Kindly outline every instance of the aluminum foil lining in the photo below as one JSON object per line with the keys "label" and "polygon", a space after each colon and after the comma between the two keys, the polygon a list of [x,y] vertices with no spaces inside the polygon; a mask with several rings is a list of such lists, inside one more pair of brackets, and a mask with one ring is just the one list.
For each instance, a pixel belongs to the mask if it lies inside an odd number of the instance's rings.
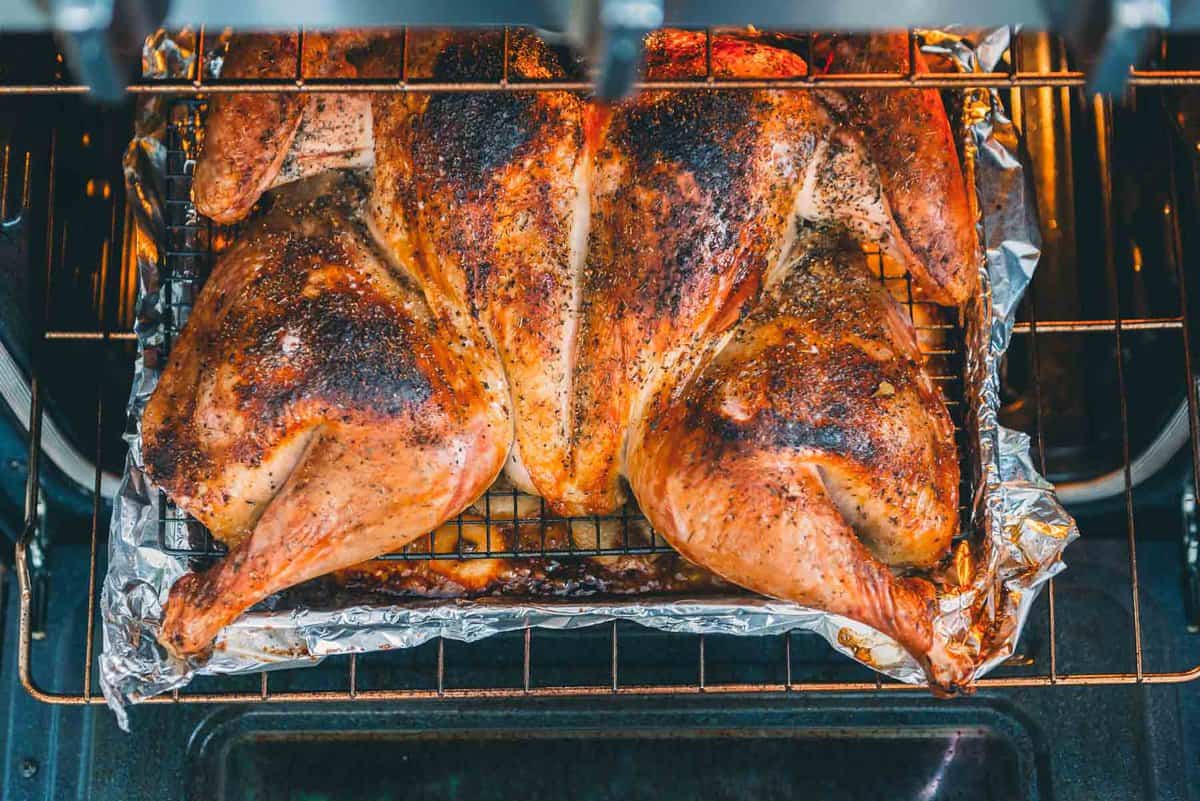
{"label": "aluminum foil lining", "polygon": [[[917,663],[891,639],[855,621],[793,604],[748,596],[597,601],[521,601],[510,599],[427,601],[321,609],[300,608],[249,612],[223,632],[213,656],[202,665],[171,659],[155,640],[169,588],[189,569],[186,558],[169,555],[159,547],[159,493],[142,471],[140,419],[164,364],[166,324],[176,312],[166,300],[170,281],[162,272],[167,206],[165,101],[154,96],[141,103],[124,169],[134,214],[139,277],[138,354],[125,434],[130,453],[111,523],[108,566],[102,591],[103,645],[99,668],[102,691],[123,727],[128,727],[126,705],[186,685],[194,675],[242,673],[312,664],[329,655],[412,647],[437,637],[469,642],[527,626],[569,630],[621,619],[672,632],[770,636],[799,629],[815,632],[841,653],[901,682],[920,683],[925,679]],[[999,364],[1011,336],[1016,308],[1039,260],[1040,239],[1034,198],[1021,160],[1018,133],[995,91],[969,90],[963,96],[966,167],[975,186],[980,233],[987,257],[980,266],[983,291],[964,309],[969,469],[975,471],[974,524],[938,582],[940,610],[934,623],[941,633],[978,651],[977,679],[1011,655],[1042,585],[1063,569],[1062,551],[1079,535],[1075,524],[1031,462],[1027,435],[999,426]],[[963,71],[991,71],[1007,51],[1008,29],[970,33],[951,29],[923,32],[924,50],[949,58]],[[194,36],[185,33],[152,37],[147,44],[143,68],[149,77],[182,77],[195,64]],[[203,69],[214,73],[220,66],[219,52]]]}

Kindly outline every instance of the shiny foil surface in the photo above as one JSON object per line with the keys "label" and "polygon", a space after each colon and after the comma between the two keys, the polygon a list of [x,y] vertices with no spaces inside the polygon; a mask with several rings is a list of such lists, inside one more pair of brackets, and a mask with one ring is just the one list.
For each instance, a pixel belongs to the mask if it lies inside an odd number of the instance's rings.
{"label": "shiny foil surface", "polygon": [[[615,599],[559,596],[536,600],[499,596],[476,599],[406,600],[367,593],[359,603],[351,590],[334,594],[337,603],[303,605],[272,598],[225,629],[209,659],[187,662],[171,658],[155,639],[171,584],[189,570],[188,558],[165,553],[160,544],[160,493],[142,472],[140,420],[164,364],[168,321],[183,322],[168,298],[180,298],[188,289],[163,275],[167,235],[167,100],[154,96],[142,100],[125,165],[139,269],[139,311],[136,328],[139,345],[125,435],[130,451],[111,523],[108,564],[101,601],[103,645],[99,667],[102,690],[122,725],[127,727],[126,705],[186,685],[194,675],[242,673],[312,664],[329,655],[412,647],[438,637],[468,642],[527,627],[571,629],[623,619],[666,631],[754,636],[805,630],[821,635],[833,648],[894,679],[911,684],[925,681],[919,665],[891,639],[855,621],[793,604],[720,589],[691,596],[684,590]],[[1016,307],[1038,264],[1040,243],[1033,192],[1019,156],[1018,133],[995,91],[967,90],[962,95],[965,167],[974,185],[985,259],[980,266],[983,291],[964,308],[966,461],[975,489],[973,521],[951,559],[931,577],[938,589],[937,629],[975,657],[977,679],[1010,656],[1043,584],[1064,569],[1063,550],[1079,535],[1075,524],[1031,462],[1029,436],[998,425],[999,367],[1013,328]],[[1007,28],[989,32],[921,31],[924,51],[946,57],[965,72],[991,70],[1009,46]],[[159,34],[148,40],[143,61],[146,78],[187,76],[195,61],[194,34]],[[220,69],[219,52],[202,67],[209,73]]]}

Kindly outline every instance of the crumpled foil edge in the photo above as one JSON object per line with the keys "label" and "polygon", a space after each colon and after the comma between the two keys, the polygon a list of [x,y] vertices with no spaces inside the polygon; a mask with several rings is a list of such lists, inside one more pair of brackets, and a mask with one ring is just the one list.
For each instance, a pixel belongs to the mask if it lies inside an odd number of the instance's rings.
{"label": "crumpled foil edge", "polygon": [[[708,634],[773,635],[795,630],[814,631],[841,653],[901,682],[921,683],[925,675],[913,659],[891,639],[856,621],[789,603],[751,596],[609,600],[535,601],[503,599],[461,600],[248,613],[224,630],[210,659],[202,664],[186,663],[168,656],[155,639],[170,586],[188,570],[187,559],[163,553],[158,543],[159,493],[142,471],[140,424],[142,412],[156,385],[165,352],[165,323],[174,311],[166,301],[167,280],[160,273],[167,196],[164,101],[154,97],[139,106],[135,137],[124,163],[134,221],[139,273],[138,351],[125,435],[130,451],[111,523],[108,565],[101,598],[103,646],[99,667],[100,685],[122,728],[128,728],[127,705],[184,686],[196,675],[233,674],[312,664],[329,655],[414,647],[438,637],[468,642],[527,627],[574,629],[622,619],[665,631]],[[985,258],[980,267],[982,291],[965,310],[966,355],[965,394],[976,488],[970,574],[955,586],[942,582],[935,628],[955,642],[968,642],[980,652],[976,679],[1010,657],[1042,585],[1066,567],[1060,556],[1079,530],[1031,462],[1029,436],[999,426],[999,365],[1012,333],[1017,305],[1041,256],[1035,202],[1021,161],[1018,134],[995,91],[971,90],[964,97],[967,169],[975,184]],[[963,71],[988,71],[998,63],[1008,45],[1008,29],[972,34],[948,29],[924,32],[924,51],[947,56]],[[158,36],[147,43],[146,73],[152,77],[173,77],[192,67],[191,33]]]}

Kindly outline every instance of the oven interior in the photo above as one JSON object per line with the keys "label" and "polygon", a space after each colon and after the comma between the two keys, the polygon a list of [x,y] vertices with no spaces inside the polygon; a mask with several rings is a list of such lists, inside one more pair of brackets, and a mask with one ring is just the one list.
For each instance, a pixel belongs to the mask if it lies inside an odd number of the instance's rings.
{"label": "oven interior", "polygon": [[[96,600],[111,502],[104,498],[125,459],[125,409],[135,348],[136,274],[122,159],[151,157],[128,150],[137,103],[101,104],[69,91],[0,95],[0,333],[17,374],[32,380],[9,391],[0,434],[0,528],[14,543],[25,535],[31,592],[22,600],[8,547],[0,573],[0,717],[6,721],[2,797],[379,798],[500,798],[521,786],[529,796],[772,798],[804,792],[833,797],[994,798],[1195,797],[1200,784],[1200,694],[1186,681],[1200,665],[1200,534],[1194,523],[1197,403],[1191,362],[1199,277],[1191,265],[1200,249],[1200,71],[1200,39],[1163,37],[1124,94],[1091,96],[1058,37],[1027,32],[1017,36],[996,84],[1024,139],[1042,221],[1043,253],[1004,366],[1002,423],[1031,434],[1035,462],[1060,488],[1084,535],[1067,551],[1068,568],[1034,607],[1019,650],[972,699],[945,703],[898,691],[806,634],[751,639],[656,632],[622,623],[570,632],[525,631],[469,645],[439,640],[411,650],[334,658],[306,670],[199,679],[177,695],[133,710],[133,735],[120,734],[100,697],[93,668],[100,641]],[[70,85],[56,42],[47,36],[5,34],[0,86]],[[922,339],[954,382],[956,352],[935,322]],[[182,246],[171,251],[181,269],[204,269],[208,249],[180,228]],[[197,560],[211,559],[211,543],[184,526],[177,536],[168,545]],[[186,169],[163,192],[186,200]],[[191,119],[197,100],[178,99],[177,114]],[[30,425],[43,447],[30,449]]]}

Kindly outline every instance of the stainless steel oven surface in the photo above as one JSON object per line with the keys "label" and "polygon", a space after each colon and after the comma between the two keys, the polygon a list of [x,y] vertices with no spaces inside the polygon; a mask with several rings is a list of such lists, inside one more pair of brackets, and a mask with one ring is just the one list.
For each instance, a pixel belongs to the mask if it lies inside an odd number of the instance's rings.
{"label": "stainless steel oven surface", "polygon": [[[1017,129],[1040,220],[1042,259],[1020,307],[999,382],[1001,423],[1030,435],[1034,465],[1055,484],[1083,534],[1033,607],[1015,653],[962,698],[937,699],[844,658],[808,632],[749,637],[656,631],[624,621],[564,631],[521,628],[470,644],[440,637],[416,647],[328,657],[315,667],[204,677],[130,708],[130,733],[120,732],[99,687],[100,605],[110,515],[131,432],[125,415],[138,340],[138,198],[127,196],[127,172],[152,159],[163,185],[138,188],[164,198],[160,263],[166,274],[202,285],[215,258],[238,233],[198,216],[191,200],[192,170],[211,98],[236,91],[366,97],[528,91],[504,71],[495,81],[436,84],[409,74],[408,28],[395,76],[327,79],[304,72],[261,80],[217,77],[227,22],[256,27],[231,9],[182,10],[173,6],[166,18],[171,46],[154,29],[163,18],[119,11],[109,26],[0,36],[0,360],[0,529],[11,543],[0,566],[0,775],[4,798],[370,798],[647,797],[712,798],[1200,798],[1200,532],[1195,519],[1200,409],[1192,363],[1200,222],[1200,49],[1186,31],[1161,34],[1098,16],[1105,38],[1029,8],[1011,17],[1064,35],[1014,29],[995,69],[970,73],[905,71],[797,77],[772,83],[785,92],[940,89],[949,109],[966,93],[995,89]],[[569,517],[502,484],[448,525],[387,557],[386,575],[430,574],[503,561],[554,586],[613,580],[580,567],[589,559],[672,560],[675,552],[632,505],[612,515]],[[688,22],[706,33],[706,70],[671,91],[744,91],[748,84],[713,72],[713,26],[751,23],[679,4],[600,3],[609,15],[515,6],[462,9],[470,18],[340,19],[336,25],[473,22],[503,30],[504,55],[521,25],[560,31],[551,39],[586,56],[581,74],[549,88],[618,97],[655,86],[639,77],[640,39],[649,29]],[[960,316],[929,302],[906,274],[872,252],[870,268],[909,315],[963,446],[965,354]],[[155,549],[200,569],[223,559],[224,546],[164,498]],[[810,65],[819,61],[810,28],[857,27],[854,18],[798,23],[765,3],[757,27],[789,32],[779,40]],[[161,152],[129,145],[151,106],[164,133]],[[335,25],[306,7],[294,18],[300,55],[308,32]],[[912,19],[911,52],[930,42],[938,19]],[[191,296],[172,300],[171,335],[184,325]],[[970,520],[970,472],[965,470],[960,515]],[[349,592],[340,584],[300,592]]]}

